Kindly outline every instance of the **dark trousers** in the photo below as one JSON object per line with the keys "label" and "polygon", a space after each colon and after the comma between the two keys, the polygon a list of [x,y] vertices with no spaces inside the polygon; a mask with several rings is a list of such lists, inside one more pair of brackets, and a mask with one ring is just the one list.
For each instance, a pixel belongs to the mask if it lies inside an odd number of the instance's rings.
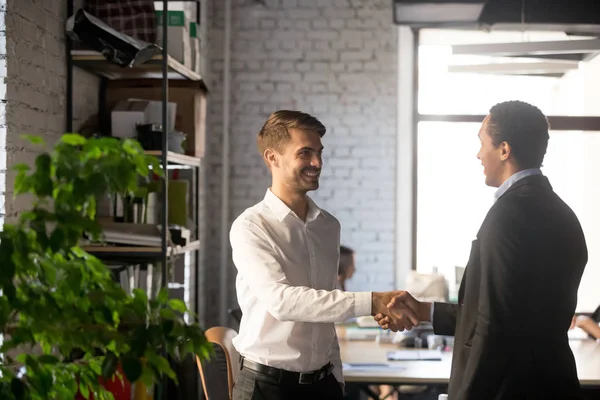
{"label": "dark trousers", "polygon": [[303,400],[307,399],[312,400],[339,400],[343,399],[343,393],[340,385],[332,373],[328,375],[316,383],[310,384],[282,384],[273,378],[244,368],[242,368],[239,373],[233,388],[233,400]]}

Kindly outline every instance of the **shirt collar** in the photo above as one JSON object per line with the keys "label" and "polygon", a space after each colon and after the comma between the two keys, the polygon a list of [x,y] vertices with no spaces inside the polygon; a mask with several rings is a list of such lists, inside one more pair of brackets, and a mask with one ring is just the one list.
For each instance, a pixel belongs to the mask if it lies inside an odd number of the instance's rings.
{"label": "shirt collar", "polygon": [[[279,198],[269,188],[266,192],[264,199],[265,204],[273,211],[277,218],[281,222],[289,213],[293,214],[297,218],[298,218],[296,214]],[[324,217],[326,216],[322,211],[315,203],[311,198],[307,196],[309,209],[307,215],[306,219],[306,223],[310,222],[314,220],[320,215]]]}
{"label": "shirt collar", "polygon": [[499,198],[513,185],[518,181],[526,177],[536,175],[542,175],[542,171],[538,168],[533,168],[529,169],[525,169],[514,174],[505,181],[496,191],[494,195],[495,201]]}

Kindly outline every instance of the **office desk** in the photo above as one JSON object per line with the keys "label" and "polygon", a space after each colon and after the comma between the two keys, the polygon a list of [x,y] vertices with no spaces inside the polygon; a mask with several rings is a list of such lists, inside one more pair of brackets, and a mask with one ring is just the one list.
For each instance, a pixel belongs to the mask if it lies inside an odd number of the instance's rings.
{"label": "office desk", "polygon": [[[349,368],[344,370],[344,377],[346,382],[352,382],[365,385],[375,384],[406,385],[447,385],[449,380],[451,367],[451,352],[443,353],[442,361],[401,361],[389,362],[386,355],[388,351],[398,350],[398,346],[394,344],[379,344],[374,341],[365,341],[347,340],[340,338],[340,346],[342,362],[346,364],[382,364],[382,367],[371,367],[364,369]],[[570,343],[576,360],[578,375],[582,386],[589,387],[600,387],[600,342],[589,340],[571,340]]]}

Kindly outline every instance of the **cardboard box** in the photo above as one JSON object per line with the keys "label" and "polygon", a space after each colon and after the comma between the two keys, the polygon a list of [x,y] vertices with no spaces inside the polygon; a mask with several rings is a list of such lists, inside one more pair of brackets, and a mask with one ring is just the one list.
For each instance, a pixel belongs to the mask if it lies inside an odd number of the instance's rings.
{"label": "cardboard box", "polygon": [[[169,102],[177,103],[176,109],[175,130],[181,131],[187,135],[186,144],[186,154],[198,157],[204,157],[205,153],[206,130],[206,93],[199,82],[172,80],[169,83]],[[143,79],[145,80],[116,80],[107,82],[106,99],[106,109],[111,110],[118,101],[129,98],[134,98],[160,101],[162,96],[161,80]]]}
{"label": "cardboard box", "polygon": [[[162,101],[150,101],[146,99],[148,102],[149,107],[148,110],[147,123],[152,124],[157,124],[162,125]],[[174,102],[168,102],[168,123],[167,127],[169,131],[175,130],[175,124],[177,108],[177,104]]]}
{"label": "cardboard box", "polygon": [[137,124],[144,124],[148,122],[150,110],[149,101],[136,101],[125,99],[117,102],[111,112],[111,135],[115,137],[124,138],[137,138],[137,132],[136,128]]}
{"label": "cardboard box", "polygon": [[[167,45],[167,50],[169,55],[181,63],[187,68],[192,69],[193,64],[190,34],[188,27],[190,22],[183,11],[168,11],[167,16],[168,20],[167,25],[168,32]],[[157,44],[164,48],[162,41],[162,31],[163,27],[162,22],[163,11],[156,11],[157,33]]]}

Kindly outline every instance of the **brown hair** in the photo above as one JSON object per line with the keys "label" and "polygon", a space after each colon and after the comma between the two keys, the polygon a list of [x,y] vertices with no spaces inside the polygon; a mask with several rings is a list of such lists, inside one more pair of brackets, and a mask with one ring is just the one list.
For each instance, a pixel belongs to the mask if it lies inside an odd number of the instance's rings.
{"label": "brown hair", "polygon": [[349,277],[348,276],[350,270],[354,263],[353,257],[354,255],[354,250],[346,246],[342,245],[340,247],[340,255],[338,269],[338,280],[341,290],[346,291],[346,281]]}
{"label": "brown hair", "polygon": [[346,276],[353,262],[354,250],[346,246],[342,245],[340,247],[340,254],[338,270],[338,275]]}
{"label": "brown hair", "polygon": [[259,152],[263,155],[266,148],[273,148],[281,152],[282,144],[290,139],[289,129],[317,132],[322,138],[326,132],[325,126],[316,118],[308,114],[298,111],[284,110],[280,110],[271,114],[261,129],[258,135],[257,142]]}

